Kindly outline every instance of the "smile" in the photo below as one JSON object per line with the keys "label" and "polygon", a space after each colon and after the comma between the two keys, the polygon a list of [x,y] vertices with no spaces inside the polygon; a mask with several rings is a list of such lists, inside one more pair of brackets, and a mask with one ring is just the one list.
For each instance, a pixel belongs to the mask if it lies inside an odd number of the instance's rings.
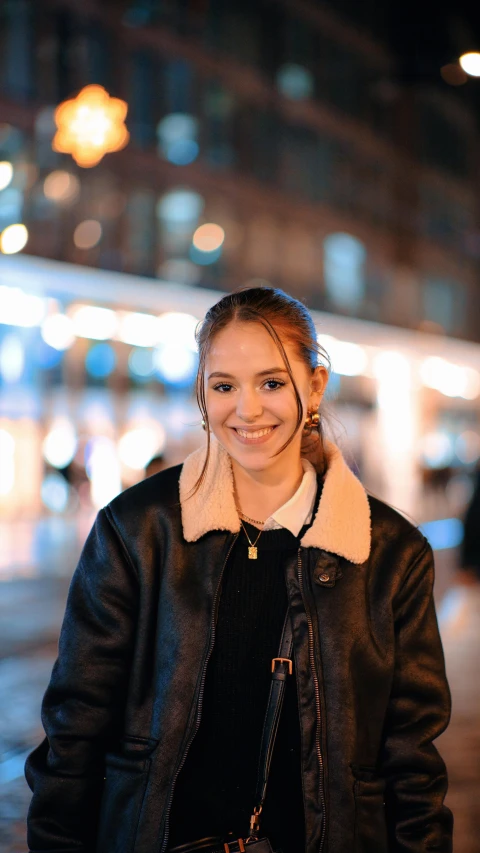
{"label": "smile", "polygon": [[235,433],[242,443],[254,444],[264,442],[277,426],[277,425],[255,431],[249,430],[244,430],[240,428],[233,428]]}

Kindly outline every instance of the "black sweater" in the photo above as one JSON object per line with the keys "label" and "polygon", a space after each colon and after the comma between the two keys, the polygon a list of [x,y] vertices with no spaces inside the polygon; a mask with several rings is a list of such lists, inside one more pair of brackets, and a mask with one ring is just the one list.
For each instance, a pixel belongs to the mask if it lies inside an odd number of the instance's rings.
{"label": "black sweater", "polygon": [[[245,533],[241,531],[224,569],[214,647],[207,669],[201,723],[176,783],[170,818],[169,847],[189,842],[207,836],[248,836],[250,815],[253,811],[261,736],[270,685],[272,658],[277,656],[284,620],[288,605],[284,574],[284,562],[287,556],[295,555],[305,530],[305,525],[297,538],[285,528],[262,532],[258,542],[258,560],[248,560],[248,543]],[[260,834],[267,835],[274,846],[282,849],[284,853],[296,853],[304,848],[304,816],[300,768],[300,735],[295,670],[286,685],[285,699],[273,756]],[[255,541],[259,530],[245,522],[250,540]]]}

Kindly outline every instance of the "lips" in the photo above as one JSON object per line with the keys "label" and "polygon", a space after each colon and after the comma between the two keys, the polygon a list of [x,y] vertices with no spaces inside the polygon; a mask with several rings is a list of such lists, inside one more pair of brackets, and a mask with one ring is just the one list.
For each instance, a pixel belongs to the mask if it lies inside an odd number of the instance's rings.
{"label": "lips", "polygon": [[255,444],[262,443],[268,439],[274,431],[277,425],[273,425],[270,427],[263,428],[261,429],[251,430],[240,428],[232,428],[238,440],[244,444]]}

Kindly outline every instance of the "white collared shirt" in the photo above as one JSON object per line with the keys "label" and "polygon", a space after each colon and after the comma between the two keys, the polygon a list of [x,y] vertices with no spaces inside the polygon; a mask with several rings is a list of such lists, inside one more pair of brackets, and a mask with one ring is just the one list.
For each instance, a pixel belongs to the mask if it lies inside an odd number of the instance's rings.
{"label": "white collared shirt", "polygon": [[294,536],[298,536],[303,525],[311,522],[317,487],[317,476],[316,471],[312,463],[303,457],[301,457],[304,474],[301,482],[295,494],[285,503],[268,517],[261,530],[273,530],[286,527]]}

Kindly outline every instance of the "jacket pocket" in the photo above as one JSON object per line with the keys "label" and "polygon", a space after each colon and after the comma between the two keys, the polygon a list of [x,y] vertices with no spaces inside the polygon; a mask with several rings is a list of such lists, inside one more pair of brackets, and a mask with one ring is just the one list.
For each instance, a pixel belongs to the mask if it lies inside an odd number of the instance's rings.
{"label": "jacket pocket", "polygon": [[125,738],[118,752],[107,753],[105,757],[105,775],[97,840],[97,853],[131,853],[134,847],[137,829],[148,780],[151,761],[150,756],[156,746],[156,742],[135,738]]}
{"label": "jacket pocket", "polygon": [[356,779],[354,783],[355,813],[355,836],[354,853],[388,853],[388,841],[384,801],[385,789],[385,783],[384,779],[365,773],[372,778]]}

